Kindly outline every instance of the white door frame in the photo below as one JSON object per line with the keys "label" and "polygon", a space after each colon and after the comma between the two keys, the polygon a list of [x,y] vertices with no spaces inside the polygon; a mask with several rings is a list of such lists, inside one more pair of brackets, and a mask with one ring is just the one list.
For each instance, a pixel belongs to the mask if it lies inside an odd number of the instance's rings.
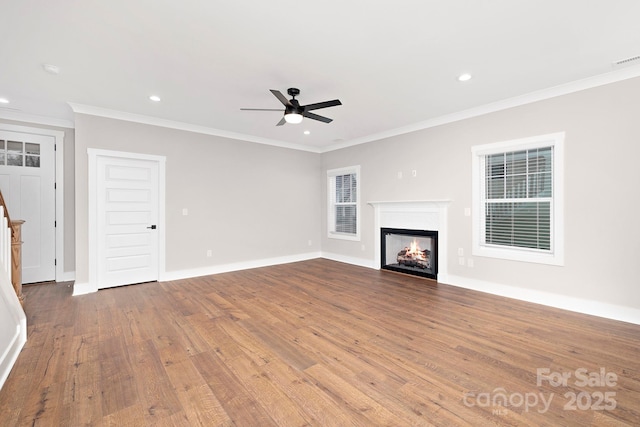
{"label": "white door frame", "polygon": [[55,181],[56,185],[55,198],[55,218],[56,223],[55,232],[55,256],[56,260],[55,273],[55,278],[56,282],[75,280],[75,272],[70,272],[65,278],[64,267],[65,263],[64,252],[64,170],[64,132],[48,129],[29,127],[0,123],[0,130],[16,132],[50,137],[54,137],[55,151]]}
{"label": "white door frame", "polygon": [[144,160],[158,163],[158,203],[159,207],[158,218],[158,279],[162,280],[165,270],[165,240],[166,236],[165,229],[166,224],[165,217],[165,166],[166,158],[162,156],[97,149],[88,148],[88,239],[89,283],[83,289],[81,293],[94,292],[98,290],[98,238],[97,201],[98,175],[97,161],[98,157],[114,157],[118,158]]}

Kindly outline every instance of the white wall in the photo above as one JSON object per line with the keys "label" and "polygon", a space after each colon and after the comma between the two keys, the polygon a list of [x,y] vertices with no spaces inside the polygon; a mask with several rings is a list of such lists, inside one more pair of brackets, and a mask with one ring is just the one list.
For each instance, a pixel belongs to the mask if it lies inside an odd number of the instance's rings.
{"label": "white wall", "polygon": [[[449,214],[448,271],[454,284],[527,299],[543,303],[640,323],[640,280],[636,272],[640,251],[640,222],[637,218],[640,207],[640,169],[637,165],[640,157],[640,96],[640,77],[494,113],[374,142],[325,153],[322,162],[323,170],[361,164],[362,242],[336,241],[326,237],[326,202],[323,196],[323,252],[349,259],[360,259],[362,264],[373,263],[373,209],[366,201],[400,200],[451,199]],[[546,134],[565,131],[565,265],[560,267],[471,256],[471,218],[464,215],[464,208],[471,207],[471,146]],[[473,267],[459,265],[457,251],[462,247],[466,258],[473,258]],[[411,178],[411,170],[417,170],[417,178]],[[397,179],[398,171],[403,173],[403,179]]]}

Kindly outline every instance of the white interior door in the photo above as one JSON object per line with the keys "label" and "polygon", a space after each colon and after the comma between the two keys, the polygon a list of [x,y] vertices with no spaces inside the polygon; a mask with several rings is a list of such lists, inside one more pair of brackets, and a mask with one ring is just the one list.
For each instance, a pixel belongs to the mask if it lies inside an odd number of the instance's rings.
{"label": "white interior door", "polygon": [[0,186],[12,220],[25,220],[22,229],[22,274],[23,284],[56,280],[55,201],[55,137],[0,130]]}
{"label": "white interior door", "polygon": [[136,158],[116,157],[100,154],[96,159],[97,184],[96,193],[97,248],[97,288],[104,288],[153,281],[157,281],[159,276],[159,240],[158,235],[159,207],[159,165],[157,161]]}

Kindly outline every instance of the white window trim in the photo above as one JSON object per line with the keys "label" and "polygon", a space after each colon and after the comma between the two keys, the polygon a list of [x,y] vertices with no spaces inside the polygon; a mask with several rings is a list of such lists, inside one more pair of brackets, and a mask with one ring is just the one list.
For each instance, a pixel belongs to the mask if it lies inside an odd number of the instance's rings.
{"label": "white window trim", "polygon": [[[472,146],[472,252],[474,256],[479,256],[545,264],[564,266],[564,144],[565,132],[555,133],[476,146]],[[498,153],[545,147],[554,146],[553,167],[553,173],[552,234],[551,251],[543,251],[523,248],[492,246],[483,244],[482,234],[484,230],[484,213],[482,207],[482,196],[485,183],[485,173],[484,164],[485,156]]]}
{"label": "white window trim", "polygon": [[[360,180],[361,178],[359,165],[342,168],[327,170],[327,222],[328,238],[355,241],[360,241],[361,219],[361,203],[360,205],[361,189]],[[356,234],[342,233],[334,231],[335,225],[335,214],[333,210],[334,205],[333,198],[334,189],[332,187],[331,180],[333,177],[348,174],[355,174],[357,178],[356,185],[357,185],[356,210]]]}

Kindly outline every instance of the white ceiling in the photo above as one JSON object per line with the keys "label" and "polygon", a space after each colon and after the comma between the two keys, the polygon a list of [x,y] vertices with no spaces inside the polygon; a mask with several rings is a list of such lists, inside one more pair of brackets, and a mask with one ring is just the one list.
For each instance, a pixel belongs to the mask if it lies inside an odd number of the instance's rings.
{"label": "white ceiling", "polygon": [[[0,0],[0,96],[9,99],[11,104],[0,104],[0,117],[30,117],[53,123],[73,122],[73,113],[68,102],[192,125],[218,132],[246,135],[246,139],[297,145],[317,149],[371,139],[420,123],[492,103],[614,71],[613,61],[640,55],[640,1],[634,0],[349,0],[298,1],[294,0],[179,0]],[[243,108],[281,108],[269,88],[286,93],[288,87],[299,87],[301,105],[339,98],[344,105],[315,111],[334,120],[330,125],[307,119],[300,125],[275,126],[282,113],[239,111]],[[59,66],[59,75],[45,73],[43,63]],[[456,80],[461,72],[470,72],[474,78],[464,84]],[[163,99],[157,104],[147,98],[154,93]]]}

